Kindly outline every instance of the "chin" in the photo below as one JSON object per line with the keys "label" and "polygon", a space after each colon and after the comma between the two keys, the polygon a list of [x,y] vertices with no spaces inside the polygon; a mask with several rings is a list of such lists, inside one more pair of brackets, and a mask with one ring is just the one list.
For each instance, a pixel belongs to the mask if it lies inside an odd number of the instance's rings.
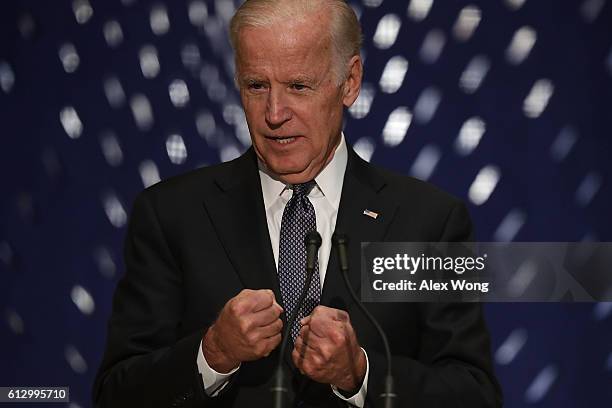
{"label": "chin", "polygon": [[283,166],[277,167],[275,166],[270,168],[270,170],[281,178],[285,178],[290,177],[293,175],[297,175],[302,174],[306,171],[306,167],[287,167]]}
{"label": "chin", "polygon": [[297,160],[292,158],[286,157],[281,158],[276,157],[269,160],[265,160],[270,170],[277,174],[285,174],[300,173],[307,170],[309,163],[304,160]]}
{"label": "chin", "polygon": [[310,173],[308,170],[308,163],[300,165],[297,163],[291,163],[291,165],[288,163],[277,163],[272,164],[278,164],[269,166],[269,170],[276,175],[277,178],[286,183],[292,184],[301,183],[309,181],[312,177],[310,177]]}
{"label": "chin", "polygon": [[285,183],[290,184],[298,184],[305,183],[309,181],[313,178],[308,175],[291,173],[292,174],[283,174],[278,176],[279,180]]}

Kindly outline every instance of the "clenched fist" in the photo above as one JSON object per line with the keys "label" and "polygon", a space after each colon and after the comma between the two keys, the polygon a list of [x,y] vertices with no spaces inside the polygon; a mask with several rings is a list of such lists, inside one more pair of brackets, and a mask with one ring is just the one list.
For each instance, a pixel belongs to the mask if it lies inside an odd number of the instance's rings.
{"label": "clenched fist", "polygon": [[317,382],[331,384],[344,391],[352,391],[360,387],[365,375],[367,365],[365,355],[359,345],[348,315],[345,311],[322,306],[317,306],[310,315],[301,320],[302,327],[295,343],[292,358],[296,366],[301,372]]}
{"label": "clenched fist", "polygon": [[282,321],[279,317],[283,310],[275,300],[274,293],[270,290],[256,290],[244,289],[239,294],[228,301],[222,309],[218,318],[212,326],[207,330],[202,343],[202,350],[209,365],[215,370],[222,373],[228,372],[235,368],[243,361],[252,361],[268,356],[281,341]]}

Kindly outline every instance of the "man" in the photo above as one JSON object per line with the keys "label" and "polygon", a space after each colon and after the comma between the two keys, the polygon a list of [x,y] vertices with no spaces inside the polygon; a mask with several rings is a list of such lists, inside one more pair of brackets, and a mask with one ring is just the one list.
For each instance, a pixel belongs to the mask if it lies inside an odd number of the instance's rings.
{"label": "man", "polygon": [[[215,407],[270,406],[270,388],[279,358],[287,368],[291,407],[378,406],[385,364],[380,339],[350,298],[342,282],[330,242],[333,230],[346,232],[352,239],[349,249],[353,285],[359,285],[359,243],[365,241],[469,241],[472,231],[466,209],[459,201],[419,181],[378,169],[361,160],[346,144],[341,130],[343,110],[356,100],[361,85],[360,28],[352,9],[340,0],[253,0],[245,2],[231,21],[231,36],[236,55],[236,78],[254,146],[239,159],[168,180],[144,191],[135,202],[125,247],[126,273],[116,290],[105,357],[95,382],[94,397],[97,406],[206,406]],[[366,304],[389,335],[399,407],[500,407],[500,391],[492,372],[488,337],[478,304],[408,304]],[[323,236],[318,265],[299,324],[291,328],[290,352],[279,357],[281,334],[304,281],[304,234],[312,228]],[[377,218],[364,215],[365,209],[377,213]]]}

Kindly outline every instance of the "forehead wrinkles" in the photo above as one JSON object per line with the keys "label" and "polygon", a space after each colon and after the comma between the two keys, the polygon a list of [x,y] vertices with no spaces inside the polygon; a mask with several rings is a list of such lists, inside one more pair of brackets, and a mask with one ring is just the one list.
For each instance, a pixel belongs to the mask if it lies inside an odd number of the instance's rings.
{"label": "forehead wrinkles", "polygon": [[324,67],[327,71],[332,59],[332,44],[330,32],[326,24],[321,24],[321,20],[328,20],[329,16],[313,16],[313,18],[306,18],[299,21],[282,22],[277,25],[261,27],[246,26],[241,29],[239,35],[239,44],[236,51],[236,64],[237,74],[247,73],[238,70],[246,71],[264,67],[272,67],[283,70],[289,67],[311,70],[317,67]]}

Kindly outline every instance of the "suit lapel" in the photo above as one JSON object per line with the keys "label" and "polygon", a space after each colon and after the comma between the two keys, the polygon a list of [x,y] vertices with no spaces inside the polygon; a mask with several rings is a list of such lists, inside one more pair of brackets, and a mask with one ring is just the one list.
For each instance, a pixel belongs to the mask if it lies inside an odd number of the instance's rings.
{"label": "suit lapel", "polygon": [[[361,242],[369,242],[382,241],[389,226],[395,214],[397,204],[389,199],[384,200],[382,192],[386,186],[386,182],[376,169],[358,156],[348,145],[348,160],[335,230],[346,234],[349,239],[349,261],[360,259]],[[342,276],[341,277],[336,251],[332,249],[326,273],[324,285],[322,289],[321,304],[338,308],[345,308],[344,300],[339,299],[338,294],[346,293]],[[361,284],[361,275],[360,264],[353,262],[349,267],[349,279],[358,296]],[[364,214],[364,210],[369,210],[379,214],[375,219]]]}
{"label": "suit lapel", "polygon": [[270,241],[256,159],[252,147],[244,155],[237,159],[229,169],[216,178],[216,189],[205,197],[204,204],[222,245],[227,253],[229,259],[240,278],[245,288],[256,289],[272,289],[279,303],[282,298],[280,292],[276,269]]}

